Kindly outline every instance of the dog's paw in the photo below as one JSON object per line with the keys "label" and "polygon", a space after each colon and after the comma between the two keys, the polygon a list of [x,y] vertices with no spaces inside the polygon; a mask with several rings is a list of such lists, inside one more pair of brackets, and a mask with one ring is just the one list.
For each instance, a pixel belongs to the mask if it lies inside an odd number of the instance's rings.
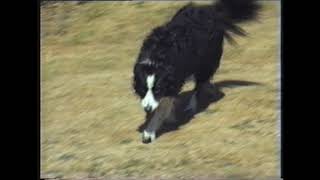
{"label": "dog's paw", "polygon": [[153,142],[156,138],[156,133],[154,132],[148,132],[144,130],[142,134],[142,142],[145,143],[149,143]]}

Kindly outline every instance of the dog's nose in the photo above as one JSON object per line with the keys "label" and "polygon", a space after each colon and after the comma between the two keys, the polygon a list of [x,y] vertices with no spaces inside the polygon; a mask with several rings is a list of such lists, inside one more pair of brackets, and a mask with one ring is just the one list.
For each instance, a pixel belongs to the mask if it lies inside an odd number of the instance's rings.
{"label": "dog's nose", "polygon": [[150,113],[152,109],[151,106],[146,106],[144,109],[146,113]]}

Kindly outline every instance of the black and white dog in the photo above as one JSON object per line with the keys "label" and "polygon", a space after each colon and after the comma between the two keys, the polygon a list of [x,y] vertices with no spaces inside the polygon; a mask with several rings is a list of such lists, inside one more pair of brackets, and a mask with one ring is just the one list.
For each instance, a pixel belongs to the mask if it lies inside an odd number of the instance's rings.
{"label": "black and white dog", "polygon": [[[153,114],[153,116],[142,134],[142,141],[146,143],[154,141],[156,137],[156,133],[166,119],[166,114],[172,106],[171,102],[179,93],[186,80],[192,76],[196,83],[194,93],[186,110],[190,110],[195,111],[198,91],[204,84],[208,83],[218,68],[223,51],[223,44],[224,38],[233,42],[232,34],[245,36],[245,31],[235,24],[256,18],[260,7],[255,0],[219,0],[215,3],[210,5],[203,5],[201,6],[190,3],[179,10],[170,21],[165,24],[155,28],[144,41],[134,67],[133,85],[135,92],[141,99],[141,105],[148,114]],[[166,100],[163,107],[160,107],[163,100]]]}

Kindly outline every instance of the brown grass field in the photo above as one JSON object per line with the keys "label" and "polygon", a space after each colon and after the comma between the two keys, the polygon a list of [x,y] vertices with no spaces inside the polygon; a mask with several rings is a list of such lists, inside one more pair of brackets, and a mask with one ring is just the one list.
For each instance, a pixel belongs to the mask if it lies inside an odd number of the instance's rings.
{"label": "brown grass field", "polygon": [[[238,45],[234,46],[226,43],[221,66],[211,83],[218,84],[223,97],[213,102],[203,111],[195,115],[192,120],[181,126],[179,130],[166,133],[150,144],[142,144],[140,134],[136,129],[144,120],[144,113],[131,87],[132,67],[143,39],[152,28],[168,20],[185,2],[96,2],[79,5],[69,2],[60,3],[41,7],[41,178],[63,178],[67,179],[96,177],[107,179],[118,179],[131,177],[139,179],[191,179],[197,177],[212,179],[263,179],[279,177],[280,159],[280,130],[279,125],[280,97],[279,93],[280,89],[280,25],[279,2],[264,2],[259,21],[240,24],[250,35],[245,38],[236,38]],[[187,84],[183,91],[191,90],[193,84]]]}

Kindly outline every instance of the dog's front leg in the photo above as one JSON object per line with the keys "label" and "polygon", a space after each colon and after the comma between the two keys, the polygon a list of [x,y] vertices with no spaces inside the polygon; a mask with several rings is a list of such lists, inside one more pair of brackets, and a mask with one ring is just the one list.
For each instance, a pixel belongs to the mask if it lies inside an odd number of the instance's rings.
{"label": "dog's front leg", "polygon": [[173,111],[174,107],[174,98],[172,97],[165,97],[161,99],[161,100],[158,107],[157,108],[152,114],[146,128],[143,132],[142,137],[142,142],[144,143],[148,143],[153,142],[156,138],[156,134],[159,129],[162,125],[164,121],[168,118],[169,118],[171,112]]}

